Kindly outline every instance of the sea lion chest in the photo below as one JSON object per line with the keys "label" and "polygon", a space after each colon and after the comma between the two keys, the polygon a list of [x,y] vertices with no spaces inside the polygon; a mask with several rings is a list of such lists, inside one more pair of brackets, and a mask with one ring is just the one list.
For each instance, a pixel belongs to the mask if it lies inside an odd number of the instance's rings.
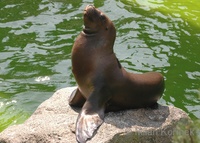
{"label": "sea lion chest", "polygon": [[81,33],[77,38],[73,46],[72,51],[72,71],[80,89],[85,96],[91,93],[91,92],[93,88],[93,81],[96,76],[96,74],[95,74],[98,69],[98,64],[101,60],[99,59],[101,56],[100,50],[98,48],[98,40],[94,37],[90,36],[92,37],[83,36]]}

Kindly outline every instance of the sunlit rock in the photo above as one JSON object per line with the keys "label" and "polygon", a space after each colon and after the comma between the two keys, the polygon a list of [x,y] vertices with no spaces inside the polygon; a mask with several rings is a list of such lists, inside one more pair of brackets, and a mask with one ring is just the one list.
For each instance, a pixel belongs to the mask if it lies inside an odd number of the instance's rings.
{"label": "sunlit rock", "polygon": [[[174,133],[175,126],[180,122],[186,122],[190,119],[185,112],[175,107],[171,106],[163,106],[159,105],[159,108],[154,110],[150,109],[145,109],[131,110],[120,112],[112,113],[114,112],[107,113],[104,122],[95,135],[88,143],[100,142],[103,143],[133,143],[137,142],[154,143],[169,143]],[[65,143],[76,143],[75,134],[75,123],[80,109],[72,109],[68,104],[68,98],[70,94],[75,88],[74,87],[60,89],[49,99],[42,103],[35,112],[24,124],[16,125],[10,127],[3,131],[0,135],[0,143]],[[181,134],[186,135],[187,131],[181,131]]]}

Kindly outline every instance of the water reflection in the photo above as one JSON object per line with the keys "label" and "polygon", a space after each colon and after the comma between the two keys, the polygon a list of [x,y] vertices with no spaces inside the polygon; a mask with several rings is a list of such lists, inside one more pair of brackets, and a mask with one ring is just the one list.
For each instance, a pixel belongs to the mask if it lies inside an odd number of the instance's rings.
{"label": "water reflection", "polygon": [[[40,103],[52,95],[54,91],[63,87],[75,85],[75,81],[71,72],[71,48],[76,37],[82,28],[82,12],[85,6],[92,3],[106,13],[113,21],[117,30],[117,36],[114,50],[117,56],[124,67],[130,71],[140,73],[148,71],[158,71],[164,74],[166,81],[166,91],[164,97],[159,101],[164,104],[172,104],[188,112],[192,118],[200,118],[199,105],[199,95],[200,63],[198,55],[200,53],[199,44],[200,39],[199,20],[199,2],[195,3],[194,9],[190,4],[193,0],[188,3],[179,3],[181,2],[168,3],[164,1],[140,1],[136,0],[108,1],[69,1],[56,0],[52,1],[45,0],[37,1],[25,0],[23,1],[2,1],[0,9],[0,39],[1,43],[0,48],[0,131],[11,124],[23,122],[36,108]],[[193,18],[186,18],[191,15]]]}

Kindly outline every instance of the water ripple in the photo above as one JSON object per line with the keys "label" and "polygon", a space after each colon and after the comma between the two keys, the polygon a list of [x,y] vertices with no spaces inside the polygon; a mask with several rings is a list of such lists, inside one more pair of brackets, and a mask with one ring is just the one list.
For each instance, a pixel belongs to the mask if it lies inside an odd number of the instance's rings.
{"label": "water ripple", "polygon": [[20,1],[2,1],[0,9],[0,39],[1,43],[0,48],[0,121],[0,131],[11,124],[19,123],[26,119],[36,108],[40,103],[52,95],[53,92],[60,88],[75,85],[75,80],[71,72],[71,48],[76,37],[82,29],[82,16],[83,10],[87,4],[93,4],[106,13],[114,23],[117,30],[117,35],[114,47],[114,51],[122,64],[126,69],[132,72],[140,73],[148,71],[159,71],[165,76],[166,82],[166,89],[165,94],[160,101],[165,104],[172,104],[183,109],[193,117],[199,117],[199,69],[200,64],[199,57],[200,26],[199,17],[199,3],[192,4],[192,1],[185,3],[176,1],[172,3],[168,1],[144,0],[145,1],[133,0],[109,1],[83,1],[79,0],[73,1],[54,1],[42,0],[38,1],[26,0]]}

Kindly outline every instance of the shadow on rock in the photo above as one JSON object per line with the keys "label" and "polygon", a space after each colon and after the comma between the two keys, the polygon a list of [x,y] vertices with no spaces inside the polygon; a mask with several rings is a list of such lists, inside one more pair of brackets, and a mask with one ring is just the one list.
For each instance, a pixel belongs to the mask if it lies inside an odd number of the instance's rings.
{"label": "shadow on rock", "polygon": [[105,123],[110,124],[122,129],[125,128],[129,128],[133,126],[150,127],[160,127],[164,123],[166,119],[169,115],[169,107],[167,106],[163,106],[159,105],[158,108],[159,109],[152,109],[146,108],[128,110],[124,111],[116,112],[110,112],[106,114]]}

